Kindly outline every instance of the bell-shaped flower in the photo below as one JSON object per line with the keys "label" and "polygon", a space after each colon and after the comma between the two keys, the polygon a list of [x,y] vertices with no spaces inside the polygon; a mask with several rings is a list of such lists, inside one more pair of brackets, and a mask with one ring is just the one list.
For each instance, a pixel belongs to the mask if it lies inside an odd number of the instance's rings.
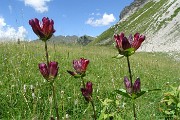
{"label": "bell-shaped flower", "polygon": [[132,87],[130,80],[129,81],[128,77],[125,76],[124,78],[124,82],[126,90],[126,92],[130,94],[135,93],[136,94],[140,92],[141,91],[141,87],[140,78],[137,78]]}
{"label": "bell-shaped flower", "polygon": [[119,53],[120,54],[125,56],[129,56],[133,54],[141,45],[141,43],[145,40],[145,36],[143,35],[139,35],[141,34],[137,33],[134,35],[134,39],[132,35],[131,34],[128,38],[126,37],[125,37],[124,33],[121,33],[119,34],[114,35],[114,37],[116,44],[116,48],[118,49]]}
{"label": "bell-shaped flower", "polygon": [[49,65],[49,75],[51,78],[55,78],[57,76],[58,70],[59,66],[58,68],[58,63],[54,61],[52,62],[50,62]]}
{"label": "bell-shaped flower", "polygon": [[135,82],[134,81],[133,90],[134,93],[139,93],[141,91],[141,87],[140,78],[137,78]]}
{"label": "bell-shaped flower", "polygon": [[58,64],[58,63],[54,61],[53,62],[49,62],[49,65],[44,64],[46,63],[41,63],[39,64],[39,68],[40,72],[45,79],[49,81],[51,79],[52,79],[56,78],[58,71],[58,67],[59,69]]}
{"label": "bell-shaped flower", "polygon": [[87,102],[91,101],[92,97],[91,99],[93,90],[92,86],[92,82],[87,82],[86,84],[86,88],[81,88],[81,90],[82,94]]}
{"label": "bell-shaped flower", "polygon": [[81,77],[85,76],[85,74],[87,67],[89,63],[89,60],[88,59],[80,58],[80,60],[73,60],[73,67],[75,71],[75,72],[70,71],[66,71],[73,76],[80,75]]}
{"label": "bell-shaped flower", "polygon": [[45,79],[48,79],[49,77],[49,71],[47,65],[45,63],[41,63],[40,62],[39,67],[40,72]]}
{"label": "bell-shaped flower", "polygon": [[51,38],[54,32],[55,32],[54,25],[54,21],[51,19],[50,21],[48,17],[43,17],[42,22],[41,24],[40,22],[37,18],[29,20],[29,24],[30,24],[34,32],[41,40],[46,41]]}
{"label": "bell-shaped flower", "polygon": [[124,79],[124,83],[126,90],[126,92],[131,94],[132,92],[131,82],[129,81],[128,77],[125,76]]}

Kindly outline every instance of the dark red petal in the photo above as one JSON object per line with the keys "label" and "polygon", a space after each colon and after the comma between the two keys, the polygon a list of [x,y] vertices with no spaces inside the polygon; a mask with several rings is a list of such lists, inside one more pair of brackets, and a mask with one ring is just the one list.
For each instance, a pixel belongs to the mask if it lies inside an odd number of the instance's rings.
{"label": "dark red petal", "polygon": [[140,92],[141,88],[140,78],[137,78],[133,86],[133,92],[136,93]]}
{"label": "dark red petal", "polygon": [[122,40],[122,46],[123,50],[125,50],[132,47],[131,46],[131,45],[126,37],[125,36]]}
{"label": "dark red petal", "polygon": [[83,72],[86,71],[87,67],[89,63],[89,60],[82,58],[80,58],[80,63],[81,61],[82,68],[81,68]]}
{"label": "dark red petal", "polygon": [[139,39],[133,41],[132,45],[133,49],[134,47],[136,51],[139,47],[140,47],[142,43],[145,39],[145,36],[143,35],[142,34],[139,38]]}
{"label": "dark red petal", "polygon": [[121,32],[119,36],[119,38],[122,42],[122,40],[125,36],[123,32]]}
{"label": "dark red petal", "polygon": [[119,35],[115,34],[114,37],[115,41],[117,39]]}
{"label": "dark red petal", "polygon": [[141,43],[145,40],[145,36],[143,35],[141,35],[139,39],[139,40]]}
{"label": "dark red petal", "polygon": [[139,39],[139,35],[141,34],[137,33],[134,35],[134,41],[137,41]]}
{"label": "dark red petal", "polygon": [[31,25],[31,27],[34,26],[34,22],[32,18],[30,21],[29,19],[29,25]]}
{"label": "dark red petal", "polygon": [[92,90],[93,92],[92,85],[93,85],[92,82],[87,82],[86,84],[86,88],[89,94],[92,95]]}
{"label": "dark red petal", "polygon": [[131,83],[126,75],[124,78],[124,83],[127,93],[132,93]]}
{"label": "dark red petal", "polygon": [[58,62],[52,61],[54,62],[50,62],[49,64],[49,68],[50,76],[54,78],[57,76],[59,66],[58,68]]}
{"label": "dark red petal", "polygon": [[40,63],[39,65],[39,69],[44,78],[47,79],[49,78],[49,73],[47,65],[44,63]]}
{"label": "dark red petal", "polygon": [[119,38],[121,37],[117,34],[118,35],[114,35],[114,37],[116,44],[116,48],[118,49],[122,48],[122,39]]}
{"label": "dark red petal", "polygon": [[82,95],[86,97],[89,95],[86,88],[81,88]]}

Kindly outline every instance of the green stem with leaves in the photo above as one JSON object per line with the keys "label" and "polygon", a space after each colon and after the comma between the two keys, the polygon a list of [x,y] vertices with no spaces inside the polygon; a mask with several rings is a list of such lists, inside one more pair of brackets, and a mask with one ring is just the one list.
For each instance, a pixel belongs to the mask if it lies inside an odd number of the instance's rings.
{"label": "green stem with leaves", "polygon": [[[130,64],[129,56],[127,56],[128,69],[129,73],[130,80],[131,84],[131,89],[133,93],[133,87],[132,76]],[[135,107],[135,101],[132,97],[133,108],[134,120],[137,120],[137,117]]]}
{"label": "green stem with leaves", "polygon": [[[54,78],[51,82],[50,80],[50,84],[52,88],[52,92],[53,96],[54,105],[56,113],[57,120],[60,120],[59,116],[57,103],[56,96],[54,82]],[[47,65],[49,68],[49,59],[47,47],[47,43],[45,40],[45,49],[46,57]]]}

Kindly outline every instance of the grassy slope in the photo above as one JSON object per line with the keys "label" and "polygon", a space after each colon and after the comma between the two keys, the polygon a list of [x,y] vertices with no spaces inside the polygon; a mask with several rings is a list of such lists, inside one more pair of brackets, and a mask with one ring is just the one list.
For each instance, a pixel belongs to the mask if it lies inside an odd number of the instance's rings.
{"label": "grassy slope", "polygon": [[[176,0],[174,0],[171,4],[167,5],[167,3],[170,1],[168,0],[161,0],[158,2],[151,1],[146,4],[140,9],[130,16],[124,21],[122,21],[111,27],[96,38],[95,41],[91,42],[90,45],[94,45],[109,38],[113,41],[113,34],[116,33],[122,32],[122,31],[126,33],[126,35],[133,34],[137,32],[139,32],[143,34],[147,34],[149,32],[157,32],[162,26],[166,24],[167,21],[171,21],[177,14],[179,12],[179,8],[178,8],[170,18],[165,18],[161,21],[157,21],[161,16],[164,13],[169,11],[166,10],[170,7],[169,6],[173,4]],[[110,43],[112,43],[111,41]]]}
{"label": "grassy slope", "polygon": [[[59,74],[55,82],[59,107],[61,117],[69,114],[71,120],[79,119],[80,120],[84,119],[89,120],[92,113],[90,108],[85,103],[80,91],[80,81],[71,77],[67,74],[66,70],[73,70],[72,65],[72,60],[84,57],[90,60],[90,63],[87,70],[87,75],[85,78],[86,81],[92,81],[94,90],[93,96],[98,114],[101,112],[102,106],[98,98],[103,100],[107,98],[120,101],[118,107],[110,106],[109,111],[114,111],[119,110],[119,115],[126,120],[132,119],[132,113],[130,101],[124,98],[119,98],[112,94],[113,90],[121,88],[124,88],[123,79],[124,75],[128,75],[127,68],[126,59],[124,58],[120,60],[112,59],[112,56],[116,55],[117,51],[113,48],[101,47],[87,47],[69,46],[57,45],[55,48],[57,53],[54,53],[54,46],[49,44],[48,48],[50,57],[51,60],[55,60],[59,62]],[[48,119],[50,116],[50,100],[48,94],[52,94],[49,91],[50,89],[47,83],[40,74],[38,68],[38,63],[45,61],[44,52],[44,44],[42,43],[23,43],[19,45],[15,44],[0,44],[0,53],[1,57],[0,62],[0,102],[0,119],[26,119],[26,120],[34,118],[41,119]],[[158,110],[159,106],[159,102],[163,93],[169,89],[166,85],[167,82],[176,86],[177,83],[180,77],[180,62],[173,59],[162,53],[137,53],[130,58],[132,68],[133,78],[140,77],[142,82],[142,88],[152,89],[155,88],[161,88],[162,92],[156,92],[147,94],[143,97],[138,99],[137,104],[138,116],[139,120],[159,120],[162,116]],[[32,94],[31,86],[35,87],[34,88],[36,99],[33,99]],[[122,107],[122,103],[126,103],[125,108]],[[26,85],[26,93],[24,90],[24,85]]]}

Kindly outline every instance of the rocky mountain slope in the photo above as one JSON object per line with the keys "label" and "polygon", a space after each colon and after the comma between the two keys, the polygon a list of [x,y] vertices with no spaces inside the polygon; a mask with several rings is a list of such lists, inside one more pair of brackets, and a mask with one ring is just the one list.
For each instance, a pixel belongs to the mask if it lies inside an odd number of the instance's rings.
{"label": "rocky mountain slope", "polygon": [[142,34],[146,35],[146,40],[140,50],[145,51],[167,51],[165,52],[174,51],[180,51],[180,0],[136,0],[129,6],[125,7],[125,9],[121,12],[120,17],[120,21],[114,25],[97,37],[94,41],[89,44],[94,45],[112,45],[114,42],[113,36],[115,33],[119,33],[123,31],[127,36],[132,33],[133,34],[137,32],[139,32]]}

